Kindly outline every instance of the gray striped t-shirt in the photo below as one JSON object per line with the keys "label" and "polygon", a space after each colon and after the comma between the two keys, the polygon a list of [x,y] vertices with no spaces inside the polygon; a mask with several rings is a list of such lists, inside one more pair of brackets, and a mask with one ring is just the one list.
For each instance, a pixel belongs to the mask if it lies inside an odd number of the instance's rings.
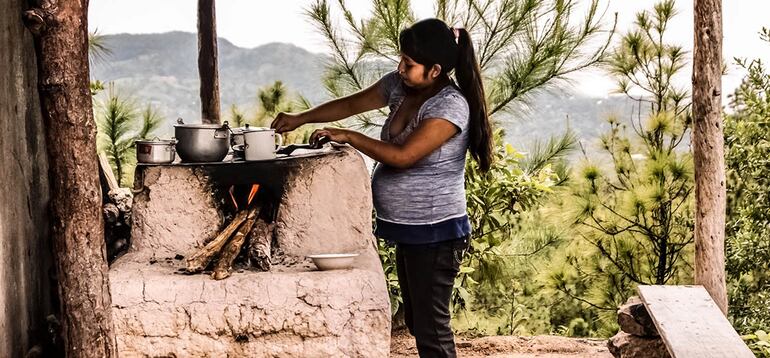
{"label": "gray striped t-shirt", "polygon": [[409,122],[401,133],[391,138],[389,125],[405,97],[402,79],[397,72],[391,72],[380,79],[380,91],[387,100],[390,113],[382,128],[381,140],[401,145],[423,119],[440,118],[452,123],[459,129],[458,133],[434,151],[407,169],[396,168],[380,163],[375,168],[372,178],[373,200],[378,219],[392,223],[416,225],[432,224],[466,215],[467,210],[464,183],[464,174],[466,154],[468,142],[469,108],[465,98],[454,85],[447,85],[435,95],[424,102],[416,114]]}

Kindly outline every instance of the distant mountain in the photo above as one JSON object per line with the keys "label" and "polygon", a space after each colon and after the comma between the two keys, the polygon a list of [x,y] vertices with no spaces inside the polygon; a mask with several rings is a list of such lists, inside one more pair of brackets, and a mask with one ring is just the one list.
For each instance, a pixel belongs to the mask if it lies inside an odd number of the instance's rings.
{"label": "distant mountain", "polygon": [[[113,52],[103,61],[98,61],[92,68],[92,79],[115,83],[119,92],[133,96],[139,104],[153,103],[168,120],[164,128],[165,135],[170,135],[173,121],[179,116],[192,123],[199,120],[200,104],[197,65],[197,37],[194,33],[170,32],[158,34],[122,34],[105,36],[105,44]],[[320,82],[327,57],[312,53],[291,44],[273,43],[250,49],[237,47],[222,37],[218,43],[221,104],[223,118],[227,118],[231,103],[254,112],[257,90],[280,79],[290,90],[298,92],[315,104],[330,99]],[[523,151],[535,140],[542,140],[564,131],[568,126],[578,134],[589,149],[595,147],[596,140],[608,127],[604,120],[609,113],[617,113],[621,119],[630,117],[632,103],[621,97],[593,98],[567,92],[543,94],[533,97],[527,108],[497,118],[507,130],[507,140]]]}
{"label": "distant mountain", "polygon": [[[200,105],[197,63],[197,37],[194,33],[171,32],[159,34],[124,34],[104,36],[105,44],[112,52],[104,61],[96,61],[91,70],[91,79],[114,83],[119,93],[133,96],[139,104],[150,103],[157,107],[168,120],[166,129],[170,130],[171,123],[179,116],[190,122],[199,121]],[[320,81],[326,58],[290,44],[274,43],[251,49],[236,47],[224,38],[218,38],[221,109],[226,119],[231,104],[235,104],[244,109],[256,107],[257,90],[278,80],[282,80],[288,89],[302,94],[313,103],[319,103],[328,98]]]}
{"label": "distant mountain", "polygon": [[585,149],[590,152],[595,152],[598,146],[598,138],[609,130],[609,125],[606,120],[610,115],[614,115],[622,122],[629,123],[632,109],[639,107],[636,103],[621,96],[612,96],[604,98],[594,98],[568,92],[555,92],[553,93],[544,93],[534,96],[524,108],[516,113],[502,115],[500,121],[506,132],[506,139],[519,150],[525,150],[536,141],[544,141],[551,137],[565,132],[568,128],[576,133]]}

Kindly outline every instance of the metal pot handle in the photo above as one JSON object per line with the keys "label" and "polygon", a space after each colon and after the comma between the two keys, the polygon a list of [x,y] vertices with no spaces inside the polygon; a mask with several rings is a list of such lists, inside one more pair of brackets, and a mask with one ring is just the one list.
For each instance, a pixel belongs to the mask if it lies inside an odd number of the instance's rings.
{"label": "metal pot handle", "polygon": [[178,117],[177,120],[177,124],[184,124],[184,122],[182,118],[180,117]]}
{"label": "metal pot handle", "polygon": [[[224,139],[228,138],[229,134],[228,131],[232,133],[232,129],[229,126],[229,122],[225,121],[222,126],[214,132],[214,138],[219,139]],[[221,135],[222,131],[225,135]]]}
{"label": "metal pot handle", "polygon": [[282,134],[277,133],[273,132],[273,135],[275,141],[277,138],[277,141],[274,152],[275,154],[283,145],[283,138]]}

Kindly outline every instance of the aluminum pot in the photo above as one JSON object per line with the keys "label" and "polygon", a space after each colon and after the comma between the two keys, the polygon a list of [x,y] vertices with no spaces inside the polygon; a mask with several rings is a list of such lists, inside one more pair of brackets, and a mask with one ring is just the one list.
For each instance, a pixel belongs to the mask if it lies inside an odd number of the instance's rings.
{"label": "aluminum pot", "polygon": [[231,145],[235,150],[235,146],[240,145],[242,146],[244,143],[244,132],[248,130],[250,128],[249,124],[245,124],[244,127],[242,127],[232,128],[231,135]]}
{"label": "aluminum pot", "polygon": [[183,162],[217,162],[223,160],[229,151],[230,143],[230,130],[227,122],[221,125],[217,124],[185,124],[180,117],[175,125],[176,150]]}
{"label": "aluminum pot", "polygon": [[175,140],[161,140],[157,138],[151,140],[139,140],[135,141],[137,160],[140,163],[155,164],[168,164],[173,162],[176,157],[176,152],[175,148],[176,142]]}

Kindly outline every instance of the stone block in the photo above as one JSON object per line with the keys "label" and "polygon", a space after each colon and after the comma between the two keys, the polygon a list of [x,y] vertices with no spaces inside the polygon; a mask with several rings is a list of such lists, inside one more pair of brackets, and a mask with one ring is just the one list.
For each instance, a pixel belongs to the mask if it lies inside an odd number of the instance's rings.
{"label": "stone block", "polygon": [[641,337],[626,333],[621,331],[609,339],[607,345],[610,352],[615,358],[671,358],[662,339],[658,337],[654,338]]}
{"label": "stone block", "polygon": [[653,321],[641,300],[635,296],[631,296],[624,305],[619,308],[618,313],[618,322],[623,332],[642,337],[657,337],[659,335]]}

